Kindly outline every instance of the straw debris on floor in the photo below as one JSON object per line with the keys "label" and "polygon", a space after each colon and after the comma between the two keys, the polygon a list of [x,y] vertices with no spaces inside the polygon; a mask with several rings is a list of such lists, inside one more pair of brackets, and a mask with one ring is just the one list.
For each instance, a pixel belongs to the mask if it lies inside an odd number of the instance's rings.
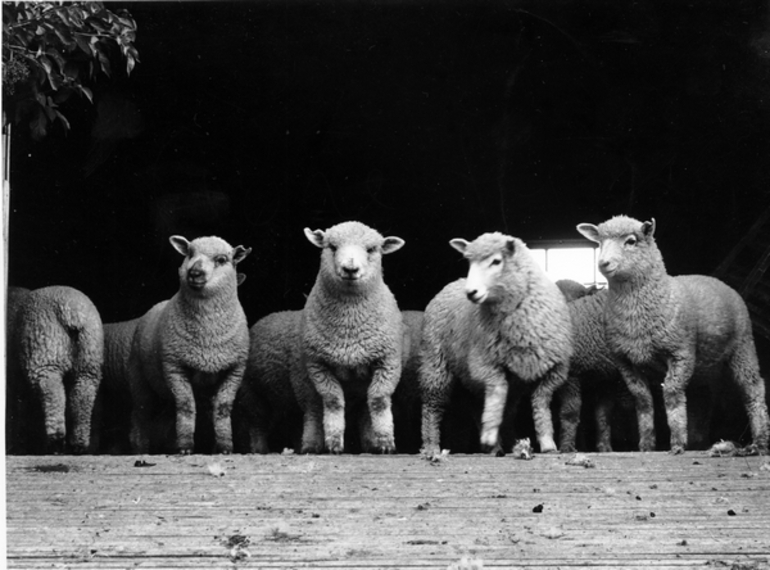
{"label": "straw debris on floor", "polygon": [[770,460],[766,457],[711,457],[705,452],[690,452],[676,456],[665,453],[581,454],[577,461],[569,454],[536,455],[531,461],[476,455],[446,455],[438,462],[416,455],[376,456],[366,455],[318,456],[276,455],[188,456],[10,456],[6,458],[8,568],[346,568],[571,568],[591,566],[610,568],[651,568],[770,569]]}

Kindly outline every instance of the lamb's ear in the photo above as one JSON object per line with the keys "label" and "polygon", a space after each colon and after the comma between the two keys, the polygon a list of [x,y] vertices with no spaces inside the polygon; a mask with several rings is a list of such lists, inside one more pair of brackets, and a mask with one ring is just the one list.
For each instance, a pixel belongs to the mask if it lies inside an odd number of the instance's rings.
{"label": "lamb's ear", "polygon": [[238,264],[250,254],[253,248],[246,248],[240,244],[239,246],[235,247],[233,251],[233,264]]}
{"label": "lamb's ear", "polygon": [[450,247],[452,247],[464,255],[469,243],[467,240],[460,238],[456,238],[449,241]]}
{"label": "lamb's ear", "polygon": [[516,249],[515,242],[513,239],[508,239],[505,245],[505,250],[507,255],[512,257],[514,253]]}
{"label": "lamb's ear", "polygon": [[653,237],[656,227],[656,223],[654,218],[651,218],[651,220],[647,221],[642,224],[642,232],[645,237],[649,238]]}
{"label": "lamb's ear", "polygon": [[382,246],[382,253],[385,254],[393,253],[401,248],[405,245],[405,241],[403,239],[393,236],[389,236],[384,239]]}
{"label": "lamb's ear", "polygon": [[187,239],[182,236],[175,235],[168,238],[171,244],[178,252],[184,256],[188,256],[190,243]]}
{"label": "lamb's ear", "polygon": [[305,228],[304,231],[306,237],[310,242],[312,244],[320,248],[324,248],[324,241],[325,235],[322,230],[317,230],[313,231],[308,228]]}
{"label": "lamb's ear", "polygon": [[582,223],[577,226],[577,231],[581,234],[588,239],[597,243],[600,243],[598,228],[597,226],[589,223]]}
{"label": "lamb's ear", "polygon": [[241,273],[237,273],[237,286],[238,286],[242,285],[245,281],[247,277],[246,274]]}

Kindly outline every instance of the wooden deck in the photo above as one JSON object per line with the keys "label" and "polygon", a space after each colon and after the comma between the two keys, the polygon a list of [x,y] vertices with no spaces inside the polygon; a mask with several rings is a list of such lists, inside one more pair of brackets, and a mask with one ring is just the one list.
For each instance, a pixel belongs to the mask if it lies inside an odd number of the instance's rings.
{"label": "wooden deck", "polygon": [[446,568],[465,557],[488,568],[651,568],[770,569],[770,459],[766,457],[709,458],[704,452],[689,452],[679,457],[661,453],[589,454],[596,467],[567,466],[567,455],[536,456],[533,460],[457,455],[435,463],[417,456],[162,456],[10,457],[6,458],[8,568],[325,568]]}

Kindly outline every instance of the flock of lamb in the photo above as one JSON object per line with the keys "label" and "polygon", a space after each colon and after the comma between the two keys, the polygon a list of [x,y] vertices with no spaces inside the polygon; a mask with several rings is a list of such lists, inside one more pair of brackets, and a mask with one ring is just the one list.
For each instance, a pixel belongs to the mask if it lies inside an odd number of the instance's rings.
{"label": "flock of lamb", "polygon": [[[300,453],[422,452],[433,458],[470,433],[483,452],[501,454],[512,451],[519,400],[528,396],[539,452],[575,451],[583,396],[592,393],[597,451],[611,451],[610,415],[617,402],[635,409],[641,452],[656,447],[652,385],[660,381],[673,454],[703,443],[703,431],[688,425],[686,390],[692,379],[715,384],[730,376],[740,391],[753,438],[748,453],[768,453],[768,411],[747,307],[738,294],[719,280],[704,276],[669,277],[654,238],[655,224],[619,215],[599,225],[580,224],[577,231],[600,246],[599,267],[610,287],[595,292],[573,282],[552,283],[519,238],[487,232],[471,242],[456,238],[449,243],[469,261],[468,275],[445,286],[422,311],[401,311],[382,274],[382,257],[403,247],[403,239],[385,236],[359,222],[343,222],[324,231],[304,229],[307,240],[321,250],[320,268],[303,310],[272,313],[249,328],[236,291],[243,279],[236,266],[252,251],[215,237],[170,237],[171,245],[183,256],[177,293],[132,321],[102,325],[97,308],[80,291],[64,286],[8,290],[7,453],[193,453],[206,432],[210,436],[207,451],[264,453],[292,449]],[[688,414],[708,425],[708,408]],[[558,411],[558,447],[555,438],[552,408]]]}

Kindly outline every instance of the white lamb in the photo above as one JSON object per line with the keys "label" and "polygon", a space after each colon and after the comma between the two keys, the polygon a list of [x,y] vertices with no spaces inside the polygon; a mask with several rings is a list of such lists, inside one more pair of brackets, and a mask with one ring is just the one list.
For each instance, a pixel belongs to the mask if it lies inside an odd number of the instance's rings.
{"label": "white lamb", "polygon": [[[317,399],[309,393],[295,389],[304,413],[302,452],[321,452],[324,448],[331,453],[341,453],[344,449],[346,400],[365,397],[371,423],[370,452],[390,453],[395,451],[391,398],[400,379],[402,363],[402,316],[394,296],[383,280],[381,260],[383,255],[398,251],[405,243],[399,237],[384,237],[377,231],[359,222],[351,221],[336,225],[325,231],[305,229],[307,239],[322,250],[319,273],[302,312],[300,331],[302,362],[310,382],[322,401],[322,413],[318,410]],[[319,425],[320,415],[324,425]]]}
{"label": "white lamb", "polygon": [[565,382],[572,350],[570,316],[564,296],[533,259],[528,249],[520,239],[497,233],[485,233],[472,242],[461,239],[450,240],[450,245],[463,254],[470,264],[468,276],[447,285],[426,307],[423,333],[420,378],[423,402],[422,432],[424,452],[430,455],[439,453],[441,440],[440,423],[452,391],[453,384],[458,381],[484,401],[480,440],[483,451],[502,452],[499,431],[503,418],[510,387],[518,393],[517,381],[535,386],[531,398],[535,428],[541,452],[556,451],[550,405],[554,392]]}
{"label": "white lamb", "polygon": [[8,348],[8,446],[11,453],[61,453],[67,451],[74,453],[85,453],[93,450],[91,427],[94,404],[102,377],[101,372],[104,350],[102,324],[98,310],[87,296],[74,288],[63,286],[52,286],[29,291],[23,290],[11,291],[9,297]]}
{"label": "white lamb", "polygon": [[232,452],[231,409],[245,370],[249,346],[247,320],[237,296],[238,277],[236,266],[252,251],[242,246],[232,247],[223,239],[216,237],[200,237],[191,242],[180,236],[172,236],[169,241],[185,259],[179,269],[180,290],[170,299],[157,304],[140,319],[133,339],[129,364],[130,387],[132,394],[132,417],[131,442],[134,453],[145,453],[149,451],[152,408],[159,401],[172,401],[175,408],[175,452],[186,454],[193,452],[196,420],[196,407],[194,389],[211,394],[210,399],[216,451],[222,453]]}
{"label": "white lamb", "polygon": [[688,447],[687,410],[685,390],[693,377],[718,381],[723,371],[728,371],[742,392],[755,448],[760,453],[768,452],[768,418],[764,381],[760,375],[750,317],[745,303],[737,292],[717,279],[701,275],[669,276],[654,238],[655,220],[643,222],[624,216],[617,216],[599,225],[581,224],[576,227],[585,237],[600,244],[599,269],[610,283],[605,309],[606,340],[636,403],[641,452],[655,449],[655,433],[653,419],[653,403],[649,385],[651,370],[665,374],[662,388],[668,423],[671,430],[670,448],[672,453],[680,453]]}

